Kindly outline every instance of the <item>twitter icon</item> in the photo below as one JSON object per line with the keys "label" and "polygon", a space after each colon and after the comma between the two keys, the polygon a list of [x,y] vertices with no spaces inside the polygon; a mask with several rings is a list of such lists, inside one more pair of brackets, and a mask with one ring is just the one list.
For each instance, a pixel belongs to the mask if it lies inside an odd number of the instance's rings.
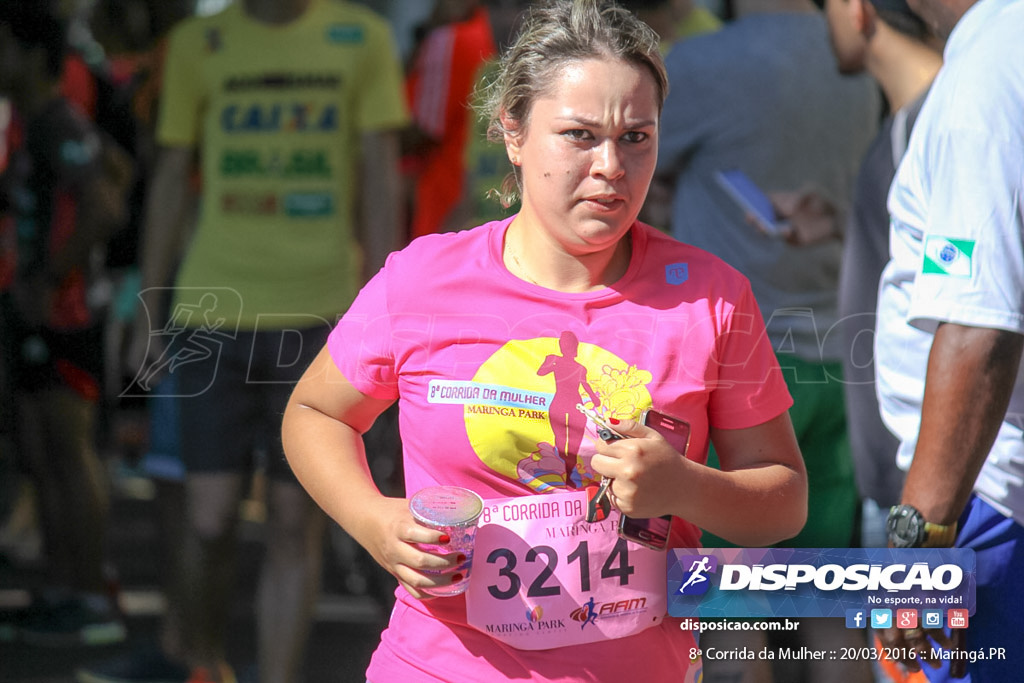
{"label": "twitter icon", "polygon": [[892,611],[889,609],[871,609],[871,627],[877,629],[892,627]]}

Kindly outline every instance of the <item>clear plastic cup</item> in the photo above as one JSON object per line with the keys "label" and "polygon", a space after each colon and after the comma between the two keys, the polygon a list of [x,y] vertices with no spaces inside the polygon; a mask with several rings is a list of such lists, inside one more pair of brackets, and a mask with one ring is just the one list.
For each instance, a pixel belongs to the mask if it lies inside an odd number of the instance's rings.
{"label": "clear plastic cup", "polygon": [[411,497],[409,505],[411,513],[419,524],[449,535],[450,542],[446,544],[418,544],[426,551],[441,554],[462,554],[466,559],[454,568],[438,571],[424,571],[429,574],[462,574],[461,580],[450,584],[421,590],[425,593],[436,596],[453,596],[463,593],[468,586],[473,556],[474,542],[478,520],[483,509],[483,502],[479,495],[468,489],[456,486],[436,486],[423,489]]}

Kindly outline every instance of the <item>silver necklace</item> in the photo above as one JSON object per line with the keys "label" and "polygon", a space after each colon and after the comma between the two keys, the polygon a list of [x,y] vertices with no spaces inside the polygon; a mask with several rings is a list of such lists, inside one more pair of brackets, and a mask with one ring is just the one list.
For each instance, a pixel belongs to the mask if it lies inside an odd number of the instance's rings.
{"label": "silver necklace", "polygon": [[505,246],[505,250],[508,254],[515,265],[518,274],[529,282],[538,286],[543,286],[531,277],[520,261],[507,236],[506,235]]}

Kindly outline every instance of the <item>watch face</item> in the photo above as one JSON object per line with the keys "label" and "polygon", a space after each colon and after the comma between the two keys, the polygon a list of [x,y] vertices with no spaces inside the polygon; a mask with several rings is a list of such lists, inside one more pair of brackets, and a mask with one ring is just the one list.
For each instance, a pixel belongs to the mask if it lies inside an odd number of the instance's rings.
{"label": "watch face", "polygon": [[924,539],[924,522],[919,512],[910,506],[898,506],[890,515],[887,521],[888,538],[894,547],[919,547]]}

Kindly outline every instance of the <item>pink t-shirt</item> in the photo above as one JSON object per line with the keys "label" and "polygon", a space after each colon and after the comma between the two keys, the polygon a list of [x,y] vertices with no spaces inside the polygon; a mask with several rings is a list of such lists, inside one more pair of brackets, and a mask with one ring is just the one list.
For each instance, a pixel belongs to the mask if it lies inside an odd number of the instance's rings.
{"label": "pink t-shirt", "polygon": [[[464,232],[425,236],[394,255],[362,292],[328,339],[330,351],[341,372],[360,392],[377,398],[398,399],[407,491],[443,484],[470,487],[486,500],[580,489],[601,479],[589,466],[594,450],[593,426],[575,406],[580,403],[609,417],[636,417],[649,406],[688,421],[692,429],[688,458],[706,461],[709,426],[734,430],[762,424],[787,410],[792,402],[764,330],[763,322],[746,278],[713,255],[681,243],[639,222],[634,226],[632,260],[626,274],[612,287],[589,293],[561,293],[516,279],[502,264],[502,246],[508,219]],[[691,636],[671,618],[635,636],[554,650],[516,650],[467,625],[464,597],[416,601],[399,587],[396,607],[367,673],[370,681],[415,680],[477,681],[498,677],[531,680],[689,680]],[[698,546],[700,530],[678,518],[673,526],[673,547]]]}

